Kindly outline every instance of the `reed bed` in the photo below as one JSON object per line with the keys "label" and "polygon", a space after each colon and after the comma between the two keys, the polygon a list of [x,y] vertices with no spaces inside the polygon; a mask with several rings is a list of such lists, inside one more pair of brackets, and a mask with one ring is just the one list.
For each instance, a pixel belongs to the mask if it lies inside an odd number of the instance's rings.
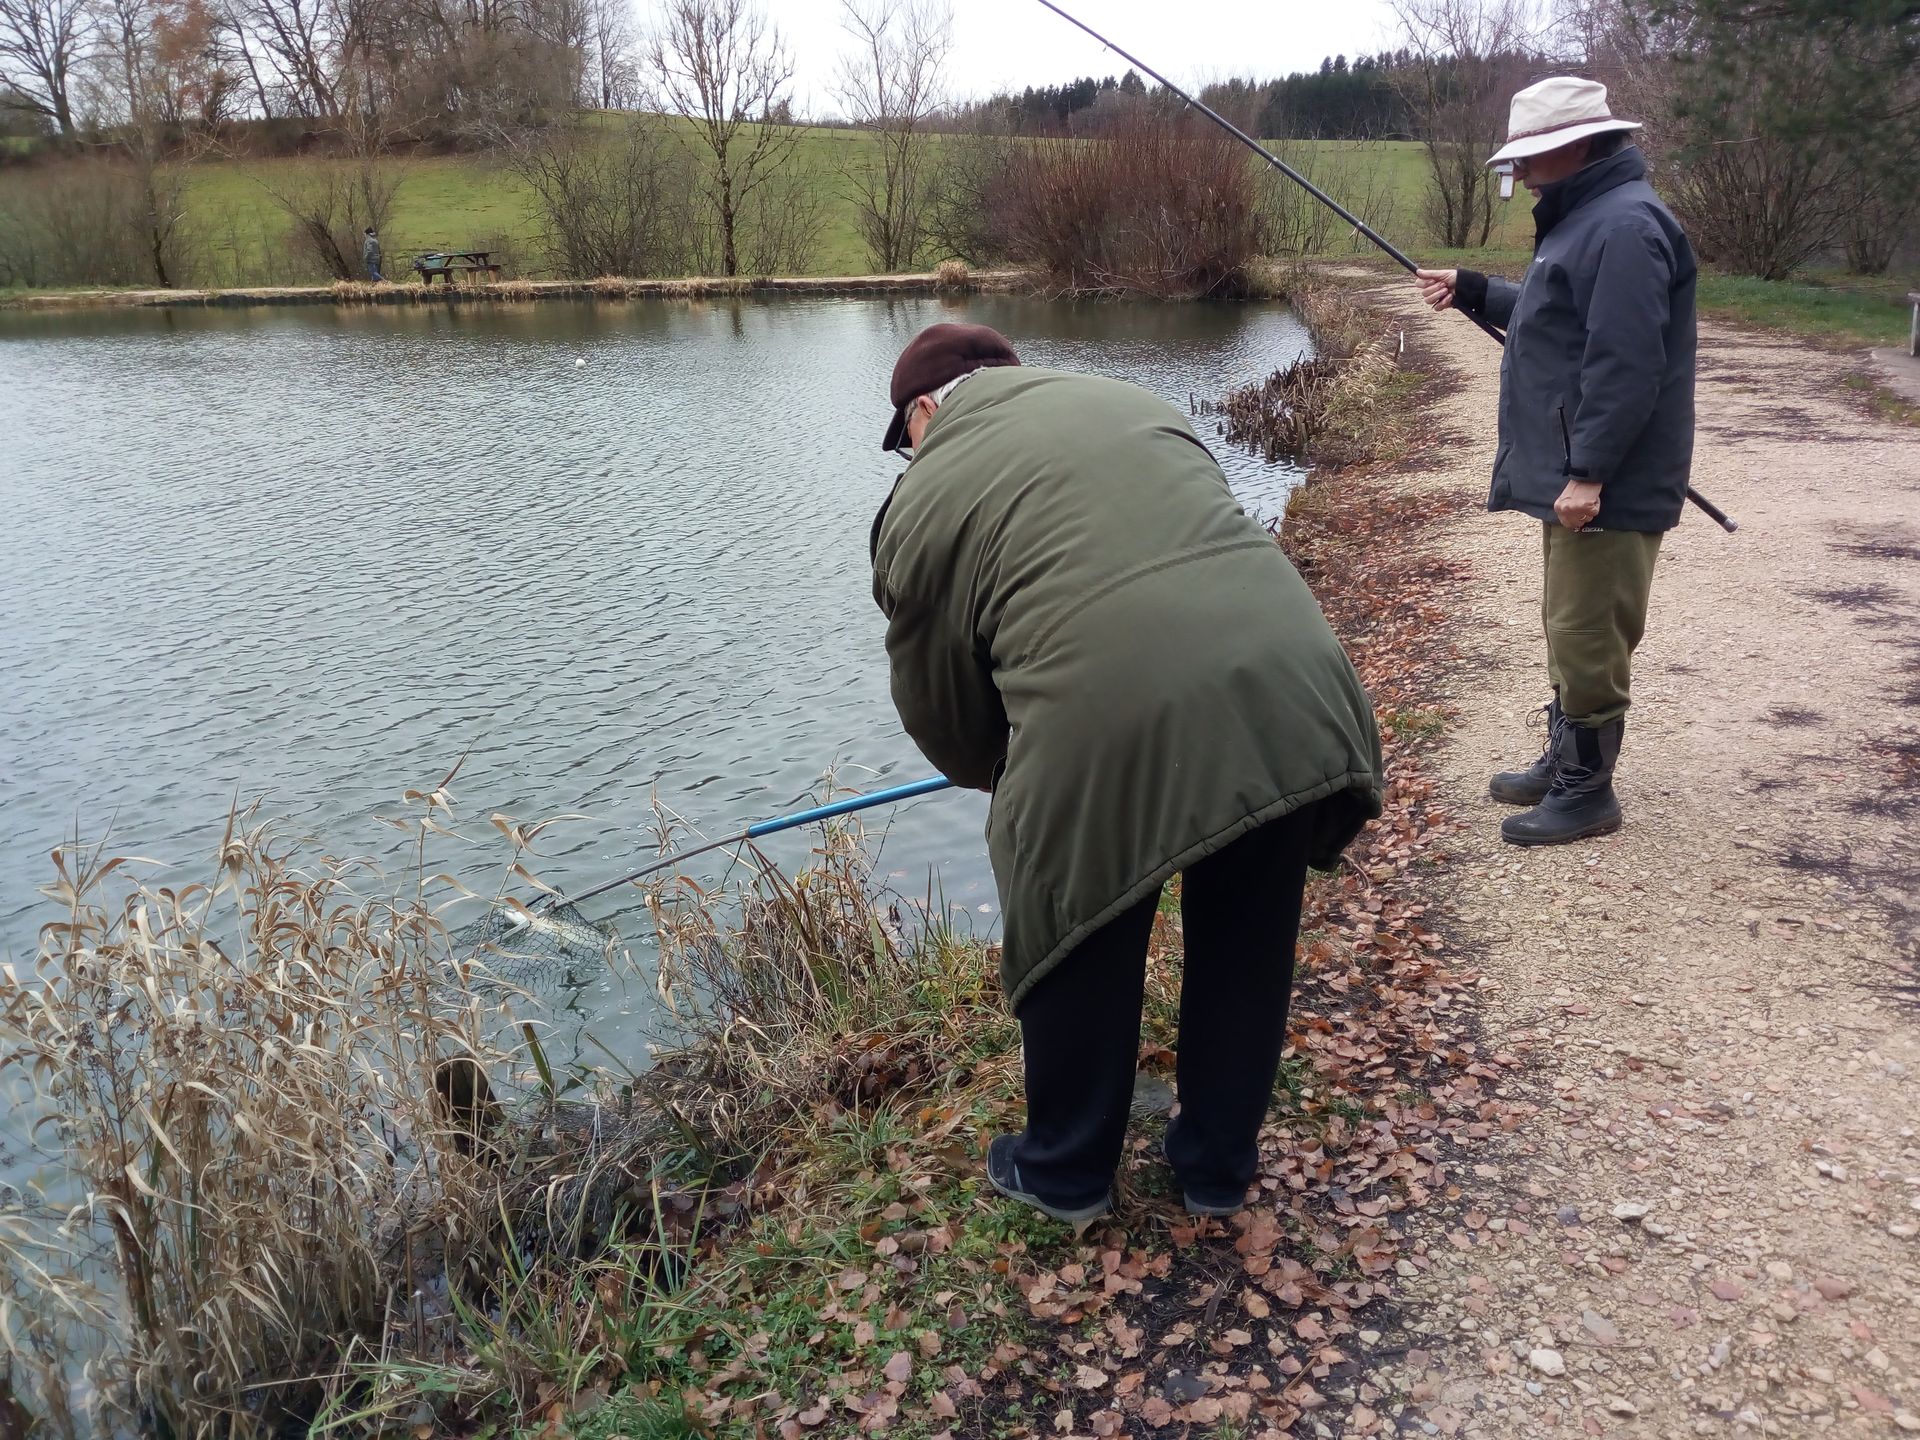
{"label": "reed bed", "polygon": [[[681,1324],[675,1291],[755,1203],[757,1176],[824,1120],[964,1080],[973,1057],[1011,1044],[988,956],[929,913],[915,922],[875,893],[871,862],[856,828],[828,832],[805,868],[786,875],[755,854],[746,884],[718,893],[676,876],[651,889],[667,1017],[656,1064],[641,1073],[553,1071],[531,1025],[515,1026],[530,998],[485,989],[486,959],[463,955],[430,902],[423,864],[398,885],[369,863],[318,855],[248,809],[231,815],[208,880],[181,884],[142,879],[143,863],[72,848],[55,852],[54,908],[29,973],[0,968],[0,1077],[36,1111],[38,1144],[67,1181],[47,1198],[0,1192],[0,1419],[48,1433],[235,1437],[522,1420],[591,1387],[643,1372]],[[515,848],[507,876],[524,885],[538,827],[495,820]],[[451,828],[444,782],[406,823],[421,836]]]}
{"label": "reed bed", "polygon": [[740,1157],[836,1111],[874,1104],[898,1094],[964,1081],[969,1057],[983,1042],[994,1049],[1007,1026],[990,952],[947,925],[945,912],[929,900],[905,918],[899,901],[879,896],[868,849],[857,826],[828,830],[807,867],[790,877],[758,857],[751,884],[730,900],[719,900],[683,882],[658,889],[650,899],[661,954],[660,989],[688,1042],[658,1054],[648,1092],[724,1151]]}
{"label": "reed bed", "polygon": [[66,1406],[74,1354],[86,1354],[87,1430],[194,1436],[272,1434],[311,1411],[353,1344],[379,1341],[416,1310],[415,1292],[487,1234],[493,1186],[434,1107],[434,1072],[452,1055],[505,1072],[513,1060],[487,1040],[480,1001],[454,988],[445,932],[419,892],[396,892],[367,864],[309,856],[251,810],[231,815],[209,880],[175,886],[131,878],[138,864],[96,851],[56,850],[49,895],[61,917],[44,924],[30,974],[0,968],[0,1075],[30,1095],[40,1142],[68,1170],[69,1192],[43,1204],[15,1194],[0,1209],[5,1351],[16,1401],[70,1432],[79,1424]]}

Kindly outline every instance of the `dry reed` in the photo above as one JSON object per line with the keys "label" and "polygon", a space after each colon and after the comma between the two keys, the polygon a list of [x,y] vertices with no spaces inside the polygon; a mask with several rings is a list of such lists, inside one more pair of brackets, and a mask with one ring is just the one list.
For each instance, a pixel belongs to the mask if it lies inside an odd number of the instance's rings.
{"label": "dry reed", "polygon": [[978,947],[952,931],[930,902],[905,926],[898,901],[878,900],[869,856],[858,828],[829,828],[807,868],[789,876],[762,861],[745,893],[728,904],[684,882],[657,890],[649,900],[660,941],[660,993],[689,1041],[660,1055],[648,1078],[647,1093],[722,1152],[745,1154],[837,1110],[873,1105],[891,1095],[962,1078],[969,1047],[1007,1024],[993,971]]}
{"label": "dry reed", "polygon": [[[931,917],[907,936],[896,905],[875,899],[871,867],[857,830],[831,830],[804,870],[784,875],[758,857],[749,884],[725,894],[676,876],[651,891],[672,1042],[643,1075],[575,1075],[586,1086],[568,1099],[535,1040],[508,1049],[482,995],[466,988],[487,966],[460,954],[428,901],[418,849],[413,880],[397,887],[366,863],[308,857],[250,810],[231,815],[210,882],[168,886],[137,878],[138,863],[62,849],[32,974],[0,970],[0,1080],[28,1084],[69,1178],[51,1205],[0,1192],[0,1415],[34,1413],[52,1435],[130,1429],[178,1437],[262,1437],[319,1420],[332,1429],[417,1421],[423,1402],[442,1424],[521,1416],[615,1367],[639,1365],[676,1321],[660,1285],[682,1276],[716,1224],[740,1214],[757,1163],[838,1110],[864,1108],[964,1077],[972,1055],[1010,1045],[987,958]],[[515,850],[508,877],[540,887],[523,862],[542,828],[495,819]],[[445,781],[409,824],[419,837],[449,829]],[[82,1420],[65,1408],[81,1354],[99,1413]],[[530,1104],[494,1089],[527,1069],[541,1077]]]}
{"label": "dry reed", "polygon": [[94,1425],[186,1437],[266,1435],[309,1412],[355,1342],[377,1344],[416,1308],[412,1297],[427,1277],[486,1235],[494,1190],[432,1106],[434,1070],[451,1054],[504,1070],[509,1058],[486,1040],[479,1003],[453,989],[445,932],[417,890],[396,894],[364,863],[306,857],[250,810],[231,815],[211,882],[171,886],[128,878],[135,863],[72,849],[57,850],[50,896],[63,916],[43,926],[32,973],[0,970],[0,1076],[27,1081],[69,1173],[68,1214],[16,1199],[0,1211],[0,1272],[33,1321],[0,1337],[43,1418],[60,1418],[63,1350],[76,1341],[93,1352]]}
{"label": "dry reed", "polygon": [[1219,431],[1229,442],[1260,451],[1269,464],[1284,459],[1311,461],[1332,467],[1343,463],[1357,451],[1372,426],[1383,379],[1396,368],[1396,352],[1376,320],[1343,291],[1335,289],[1307,289],[1294,292],[1294,303],[1309,322],[1317,349],[1313,355],[1302,355],[1264,379],[1235,388],[1217,401],[1202,401],[1195,408],[1197,414],[1217,418]]}

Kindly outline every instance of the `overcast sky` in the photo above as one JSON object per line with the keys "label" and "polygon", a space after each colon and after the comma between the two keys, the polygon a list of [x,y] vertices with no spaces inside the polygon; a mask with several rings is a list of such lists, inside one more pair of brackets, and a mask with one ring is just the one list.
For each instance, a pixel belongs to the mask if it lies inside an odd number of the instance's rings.
{"label": "overcast sky", "polygon": [[[1324,56],[1372,52],[1387,44],[1392,26],[1387,0],[1061,0],[1068,9],[1182,85],[1235,75],[1273,76],[1316,67]],[[983,95],[997,90],[1064,81],[1079,75],[1122,74],[1127,65],[1034,0],[955,0],[955,44],[951,61],[952,87],[961,94]],[[836,56],[846,43],[841,0],[761,0],[794,47],[804,109],[829,109]]]}

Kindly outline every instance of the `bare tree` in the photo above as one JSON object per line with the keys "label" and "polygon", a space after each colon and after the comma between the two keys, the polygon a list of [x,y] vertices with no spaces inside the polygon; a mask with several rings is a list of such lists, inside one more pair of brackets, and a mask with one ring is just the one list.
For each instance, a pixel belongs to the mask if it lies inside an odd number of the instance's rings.
{"label": "bare tree", "polygon": [[665,0],[663,17],[647,48],[647,64],[663,109],[689,120],[692,143],[704,153],[704,188],[719,235],[723,274],[740,274],[739,226],[745,205],[792,158],[801,134],[790,118],[794,63],[783,37],[751,0]]}
{"label": "bare tree", "polygon": [[71,140],[77,137],[71,98],[78,66],[93,26],[86,0],[0,0],[0,106],[37,115],[56,125],[62,137]]}
{"label": "bare tree", "polygon": [[1862,275],[1886,275],[1902,245],[1915,231],[1915,221],[1920,218],[1920,187],[1915,186],[1911,172],[1913,151],[1899,144],[1876,143],[1854,147],[1845,160],[1845,172],[1853,184],[1853,200],[1845,206],[1841,238],[1849,269]]}
{"label": "bare tree", "polygon": [[335,280],[357,278],[364,230],[384,231],[403,178],[390,163],[389,146],[392,138],[365,110],[351,107],[338,128],[336,139],[343,153],[340,158],[251,176],[290,219],[293,248],[309,264]]}
{"label": "bare tree", "polygon": [[1833,81],[1821,46],[1810,39],[1794,47],[1790,64],[1739,66],[1739,90],[1709,110],[1675,104],[1667,110],[1673,162],[1663,186],[1701,257],[1738,273],[1781,280],[1824,251],[1842,234],[1846,212],[1857,200],[1841,138],[1785,128],[1771,122],[1770,107],[1808,109]]}
{"label": "bare tree", "polygon": [[666,135],[666,122],[651,116],[626,117],[614,137],[572,122],[500,137],[508,167],[534,196],[547,264],[563,277],[586,279],[604,276],[641,277],[682,272],[689,261],[695,228],[689,224],[695,179],[687,152]]}
{"label": "bare tree", "polygon": [[628,109],[639,99],[631,0],[589,0],[590,58],[590,76],[594,93],[591,99],[601,110]]}
{"label": "bare tree", "polygon": [[951,0],[843,0],[843,23],[855,44],[841,59],[837,92],[853,124],[874,134],[875,145],[850,148],[846,175],[856,207],[856,224],[878,269],[892,273],[918,263],[927,245],[936,139],[928,133],[928,124],[941,105],[943,72],[952,43]]}
{"label": "bare tree", "polygon": [[246,25],[293,112],[310,118],[335,119],[342,113],[336,88],[338,69],[335,61],[345,48],[338,44],[333,24],[337,11],[325,0],[240,0]]}
{"label": "bare tree", "polygon": [[1492,225],[1495,184],[1484,163],[1504,138],[1510,97],[1526,81],[1537,48],[1530,0],[1392,0],[1408,53],[1408,62],[1392,72],[1418,122],[1430,172],[1428,219],[1436,241],[1455,248],[1486,244]]}
{"label": "bare tree", "polygon": [[212,18],[192,0],[104,0],[100,14],[99,41],[90,60],[88,98],[109,136],[109,148],[131,191],[125,222],[134,232],[152,282],[168,288],[181,284],[192,261],[193,238],[186,224],[188,167],[214,146],[212,124],[222,115],[230,82],[213,53]]}
{"label": "bare tree", "polygon": [[1894,56],[1879,56],[1869,27],[1821,32],[1786,10],[1747,13],[1699,0],[1578,0],[1576,27],[1590,71],[1613,87],[1616,110],[1647,122],[1641,141],[1657,165],[1661,187],[1703,258],[1739,273],[1781,279],[1840,241],[1855,268],[1869,269],[1892,258],[1888,238],[1897,238],[1914,208],[1909,162],[1920,126],[1899,124],[1901,94],[1920,100],[1920,89]]}

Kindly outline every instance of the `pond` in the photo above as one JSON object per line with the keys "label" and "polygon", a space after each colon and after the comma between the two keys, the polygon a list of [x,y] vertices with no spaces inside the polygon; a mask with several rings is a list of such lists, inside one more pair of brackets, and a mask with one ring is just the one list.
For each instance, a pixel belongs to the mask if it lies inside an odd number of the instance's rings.
{"label": "pond", "polygon": [[[31,958],[52,847],[75,834],[206,877],[229,801],[254,798],[335,853],[392,853],[400,836],[373,822],[465,758],[453,788],[467,834],[490,839],[486,816],[580,814],[543,846],[542,877],[572,890],[618,875],[650,854],[654,796],[713,836],[806,804],[828,771],[863,790],[929,773],[893,714],[866,553],[869,522],[899,466],[879,450],[891,362],[912,333],[943,318],[999,327],[1030,362],[1127,377],[1185,407],[1292,360],[1308,343],[1298,318],[1281,306],[1070,304],[976,297],[107,312],[0,317],[0,616],[0,960]],[[945,793],[872,817],[886,880],[911,899],[937,893],[988,928],[996,919],[980,796]],[[1277,516],[1298,472],[1218,450],[1251,512]],[[478,889],[496,888],[505,847],[482,843],[448,856]],[[611,990],[584,1004],[624,1036],[631,1000]],[[800,831],[767,847],[790,863],[812,842]],[[629,915],[621,929],[639,947],[646,927]]]}

